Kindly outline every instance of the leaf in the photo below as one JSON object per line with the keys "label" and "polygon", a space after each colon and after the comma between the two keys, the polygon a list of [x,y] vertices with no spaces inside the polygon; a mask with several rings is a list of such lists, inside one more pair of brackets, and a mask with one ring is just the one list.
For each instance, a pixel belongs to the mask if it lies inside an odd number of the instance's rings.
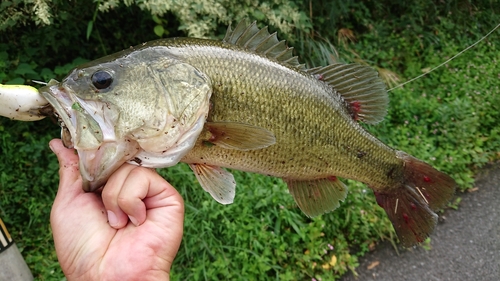
{"label": "leaf", "polygon": [[47,68],[43,68],[40,72],[40,76],[42,76],[42,78],[46,81],[47,81],[54,77],[55,75],[51,69]]}
{"label": "leaf", "polygon": [[430,67],[427,67],[420,70],[424,73],[428,73],[431,69]]}
{"label": "leaf", "polygon": [[294,221],[290,220],[289,223],[296,232],[301,238],[304,238],[304,236],[302,232],[298,226]]}
{"label": "leaf", "polygon": [[332,255],[331,260],[329,262],[322,265],[322,268],[326,270],[330,269],[330,268],[335,266],[337,262],[337,257],[334,255]]}
{"label": "leaf", "polygon": [[21,75],[32,74],[37,75],[38,73],[34,71],[32,66],[30,64],[26,63],[20,63],[14,72],[16,74]]}
{"label": "leaf", "polygon": [[11,80],[6,82],[5,84],[10,85],[23,85],[25,81],[23,78],[18,77],[16,78],[15,78]]}
{"label": "leaf", "polygon": [[164,35],[164,30],[163,26],[159,25],[156,25],[154,28],[154,32],[158,37],[162,37],[163,33]]}
{"label": "leaf", "polygon": [[88,41],[93,28],[93,23],[94,23],[92,20],[88,22],[86,36],[86,38]]}
{"label": "leaf", "polygon": [[379,261],[375,261],[373,262],[369,265],[367,267],[368,270],[370,270],[374,268],[380,264],[380,263]]}
{"label": "leaf", "polygon": [[153,21],[159,25],[163,22],[162,21],[157,15],[153,15],[152,17]]}
{"label": "leaf", "polygon": [[329,263],[332,267],[336,265],[337,261],[337,257],[334,255],[332,255],[331,261]]}
{"label": "leaf", "polygon": [[262,11],[258,10],[256,10],[253,12],[253,16],[254,16],[256,20],[260,21],[264,20],[266,16],[265,15]]}

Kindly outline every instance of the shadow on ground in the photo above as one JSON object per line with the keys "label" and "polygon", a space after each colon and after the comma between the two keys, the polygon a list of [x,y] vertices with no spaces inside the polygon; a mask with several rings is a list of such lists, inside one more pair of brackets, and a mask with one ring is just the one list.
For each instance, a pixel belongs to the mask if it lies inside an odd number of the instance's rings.
{"label": "shadow on ground", "polygon": [[341,281],[417,281],[421,280],[438,281],[500,281],[500,164],[488,168],[477,178],[475,186],[477,191],[457,195],[463,198],[458,209],[445,211],[440,222],[431,236],[431,250],[426,250],[421,247],[413,248],[409,250],[399,249],[399,256],[389,243],[382,244],[377,249],[360,260],[360,265],[357,270],[358,276],[354,277],[352,272],[343,277]]}

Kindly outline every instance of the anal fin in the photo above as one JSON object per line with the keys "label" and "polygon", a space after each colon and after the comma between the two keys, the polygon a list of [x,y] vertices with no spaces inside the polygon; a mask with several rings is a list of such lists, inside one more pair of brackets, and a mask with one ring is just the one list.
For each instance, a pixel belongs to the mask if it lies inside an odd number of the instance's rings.
{"label": "anal fin", "polygon": [[347,187],[337,178],[332,176],[328,178],[304,181],[284,179],[288,186],[290,192],[299,207],[307,216],[312,217],[334,210],[340,206],[340,201],[343,201],[347,195]]}
{"label": "anal fin", "polygon": [[201,164],[189,164],[202,188],[207,192],[218,202],[225,205],[233,203],[235,195],[235,189],[236,183],[232,174],[229,172],[219,167]]}
{"label": "anal fin", "polygon": [[207,140],[215,145],[228,149],[233,149],[245,151],[265,148],[271,145],[275,144],[276,140],[274,134],[268,130],[264,128],[248,124],[235,122],[207,122],[206,126],[211,134],[211,137]]}

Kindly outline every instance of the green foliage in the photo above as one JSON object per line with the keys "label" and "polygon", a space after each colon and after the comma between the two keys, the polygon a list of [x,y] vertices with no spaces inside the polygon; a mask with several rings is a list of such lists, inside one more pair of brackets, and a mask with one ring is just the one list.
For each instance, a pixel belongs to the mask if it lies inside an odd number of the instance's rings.
{"label": "green foliage", "polygon": [[0,121],[0,149],[2,153],[2,160],[0,164],[0,215],[4,221],[34,274],[37,280],[52,280],[55,275],[60,281],[62,274],[55,254],[49,222],[50,209],[57,190],[58,180],[57,172],[58,168],[57,161],[48,148],[48,141],[59,133],[57,126],[49,119],[38,122],[22,122],[10,121],[3,117]]}
{"label": "green foliage", "polygon": [[30,20],[35,22],[38,25],[46,25],[51,23],[52,15],[49,6],[50,1],[40,0],[33,1],[19,0],[15,0],[11,1],[3,1],[0,5],[0,31],[3,31],[9,28],[23,24]]}
{"label": "green foliage", "polygon": [[[60,79],[76,65],[158,37],[191,35],[221,38],[227,25],[246,17],[280,31],[280,38],[286,37],[308,65],[318,65],[337,60],[366,63],[379,69],[382,76],[408,80],[427,71],[476,41],[500,21],[500,7],[492,1],[449,0],[445,1],[417,0],[410,5],[396,1],[332,1],[264,0],[117,1],[14,1],[2,1],[0,10],[0,82],[14,84],[30,83],[34,80]],[[216,279],[255,280],[333,280],[358,266],[358,259],[381,240],[396,241],[392,227],[382,209],[378,207],[370,190],[364,184],[348,181],[349,196],[337,211],[311,219],[305,217],[296,206],[280,179],[234,171],[238,186],[234,204],[226,206],[217,203],[198,185],[187,165],[159,170],[181,193],[186,203],[185,235],[173,268],[172,280],[209,280]],[[486,163],[498,160],[500,148],[499,41],[498,31],[485,41],[429,75],[390,92],[391,102],[387,118],[379,125],[365,127],[384,142],[424,160],[455,177],[462,190],[472,187],[475,171]],[[37,280],[61,280],[63,275],[58,265],[49,225],[50,208],[58,185],[57,161],[48,148],[47,142],[60,134],[57,122],[51,119],[28,123],[18,122],[0,118],[0,213],[25,257]],[[451,207],[456,208],[460,199],[455,199]],[[36,6],[47,12],[33,12]]]}
{"label": "green foliage", "polygon": [[173,13],[178,19],[180,24],[179,29],[183,31],[190,36],[197,37],[214,37],[217,33],[219,23],[226,25],[244,18],[249,18],[258,20],[261,22],[265,21],[279,29],[284,33],[291,33],[294,27],[301,29],[307,25],[309,20],[305,14],[301,11],[294,1],[284,0],[265,1],[257,0],[238,1],[228,0],[194,0],[178,1],[168,0],[164,1],[146,0],[127,0],[123,1],[115,0],[103,0],[99,5],[100,11],[108,11],[118,6],[123,3],[128,6],[137,5],[143,10],[146,10],[159,17],[164,15],[169,12]]}
{"label": "green foliage", "polygon": [[[484,42],[428,75],[390,93],[391,101],[389,114],[386,122],[372,129],[373,133],[391,145],[414,155],[451,174],[462,189],[470,188],[473,182],[474,169],[498,158],[497,152],[500,144],[498,123],[500,116],[498,111],[500,104],[498,74],[500,70],[498,66],[498,58],[494,55],[498,50],[498,45],[494,44],[499,37],[497,32]],[[434,45],[421,51],[420,60],[413,57],[402,58],[406,63],[402,76],[412,78],[425,72],[457,53],[480,38],[480,34],[466,41],[449,37],[447,33],[441,33],[438,40],[445,43]],[[386,63],[384,67],[396,69],[399,63],[396,58],[401,52],[394,47],[388,47],[379,53]],[[392,34],[391,41],[397,42],[398,49],[419,50],[418,43],[405,40],[404,35]],[[355,47],[363,57],[375,57],[373,46],[360,41]],[[443,25],[434,28],[447,28],[448,21],[443,21]],[[376,38],[372,33],[368,38]]]}
{"label": "green foliage", "polygon": [[[219,204],[212,199],[209,194],[202,191],[190,169],[185,164],[174,168],[160,170],[160,173],[181,191],[186,203],[185,232],[195,234],[197,238],[189,239],[189,235],[183,240],[180,251],[173,266],[172,280],[241,279],[268,279],[291,280],[315,279],[332,280],[357,266],[357,256],[350,253],[349,241],[363,242],[369,245],[375,242],[373,232],[385,235],[390,224],[384,217],[382,209],[378,208],[367,188],[353,182],[350,186],[352,190],[345,204],[334,213],[311,219],[306,218],[297,207],[292,198],[287,193],[285,184],[279,179],[234,171],[235,177],[239,184],[234,204],[226,206]],[[367,246],[359,252],[367,252]]]}

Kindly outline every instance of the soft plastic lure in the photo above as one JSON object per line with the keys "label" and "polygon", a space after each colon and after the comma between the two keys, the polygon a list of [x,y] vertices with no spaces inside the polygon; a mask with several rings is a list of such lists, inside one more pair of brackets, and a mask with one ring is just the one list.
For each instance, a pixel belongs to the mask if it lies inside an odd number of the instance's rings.
{"label": "soft plastic lure", "polygon": [[42,119],[51,113],[44,111],[48,110],[51,112],[52,107],[47,101],[39,92],[36,88],[24,85],[4,85],[0,84],[0,115],[14,120],[27,121],[34,121]]}

